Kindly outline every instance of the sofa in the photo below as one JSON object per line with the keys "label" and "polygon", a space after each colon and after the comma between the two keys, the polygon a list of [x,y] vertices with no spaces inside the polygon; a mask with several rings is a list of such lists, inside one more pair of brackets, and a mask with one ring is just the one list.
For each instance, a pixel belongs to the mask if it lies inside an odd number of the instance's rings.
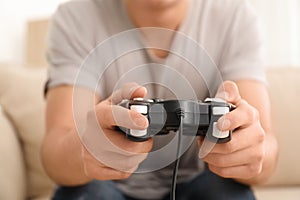
{"label": "sofa", "polygon": [[43,170],[40,157],[40,148],[41,142],[44,132],[44,112],[45,108],[42,90],[46,77],[46,73],[45,69],[31,69],[20,67],[13,65],[8,65],[2,64],[0,67],[0,125],[1,129],[0,140],[0,200],[22,200],[29,199],[44,200],[48,199],[52,192],[54,185]]}
{"label": "sofa", "polygon": [[[45,103],[43,95],[43,86],[46,80],[46,69],[32,69],[24,67],[19,67],[14,65],[0,64],[0,125],[1,129],[0,140],[0,200],[45,200],[49,199],[55,187],[55,185],[47,176],[42,166],[39,151],[45,127],[44,121]],[[268,87],[271,98],[272,110],[272,119],[275,132],[279,142],[280,150],[278,164],[276,171],[269,181],[263,185],[253,187],[258,200],[300,200],[300,156],[297,154],[300,153],[300,132],[298,128],[300,108],[298,105],[300,92],[300,68],[281,67],[283,68],[270,68],[266,70],[268,81]]]}

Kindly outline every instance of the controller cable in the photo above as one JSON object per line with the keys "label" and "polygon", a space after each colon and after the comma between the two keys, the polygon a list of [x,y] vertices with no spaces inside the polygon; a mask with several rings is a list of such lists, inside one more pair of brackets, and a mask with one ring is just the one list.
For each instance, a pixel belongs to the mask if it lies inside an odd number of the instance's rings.
{"label": "controller cable", "polygon": [[170,196],[170,200],[175,200],[176,198],[176,189],[177,179],[178,171],[180,160],[182,144],[181,142],[182,138],[183,131],[183,127],[184,111],[181,109],[180,108],[177,112],[178,119],[179,117],[180,119],[180,124],[178,132],[178,142],[177,146],[176,159],[174,163],[174,165],[175,165],[173,169],[172,182]]}

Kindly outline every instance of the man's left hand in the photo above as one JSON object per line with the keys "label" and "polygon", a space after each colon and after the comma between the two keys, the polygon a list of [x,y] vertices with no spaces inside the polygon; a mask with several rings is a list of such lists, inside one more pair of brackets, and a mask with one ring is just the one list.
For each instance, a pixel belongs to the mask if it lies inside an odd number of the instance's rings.
{"label": "man's left hand", "polygon": [[[202,160],[208,163],[209,169],[216,174],[225,178],[242,179],[250,179],[260,174],[262,170],[263,162],[265,154],[265,132],[261,125],[260,121],[259,112],[254,107],[250,105],[243,99],[241,97],[237,85],[233,82],[227,81],[222,84],[219,90],[216,97],[222,98],[228,102],[236,106],[236,108],[222,117],[218,121],[218,127],[220,131],[224,131],[233,130],[231,141],[223,144],[216,144],[211,151],[203,155],[199,154]],[[203,145],[203,139],[199,139],[199,145]]]}

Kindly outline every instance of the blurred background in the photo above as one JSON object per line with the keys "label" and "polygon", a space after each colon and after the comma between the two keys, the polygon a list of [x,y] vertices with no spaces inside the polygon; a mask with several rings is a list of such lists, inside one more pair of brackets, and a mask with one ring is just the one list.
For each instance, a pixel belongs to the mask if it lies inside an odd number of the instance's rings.
{"label": "blurred background", "polygon": [[[28,54],[27,50],[30,48],[28,42],[31,45],[35,45],[28,41],[30,37],[34,37],[28,34],[35,34],[35,33],[28,33],[31,25],[30,22],[40,21],[44,21],[49,18],[55,11],[60,3],[66,2],[66,0],[25,0],[27,1],[19,0],[0,0],[0,35],[1,33],[0,42],[0,63],[9,63],[28,64]],[[36,34],[40,34],[44,29],[39,31]]]}
{"label": "blurred background", "polygon": [[[266,37],[266,46],[267,50],[266,61],[266,67],[287,66],[300,66],[300,0],[248,0],[251,1],[262,21]],[[28,31],[30,32],[30,22],[38,20],[38,21],[48,19],[60,3],[66,2],[67,0],[12,0],[0,0],[0,31],[1,35],[0,40],[0,62],[9,63],[16,63],[27,64],[31,58],[28,58],[30,52],[28,52],[28,43],[31,38],[33,33],[29,36]]]}
{"label": "blurred background", "polygon": [[291,66],[300,66],[300,0],[250,0],[255,8],[262,22],[264,28],[266,39],[266,48],[267,52],[266,59],[266,67]]}

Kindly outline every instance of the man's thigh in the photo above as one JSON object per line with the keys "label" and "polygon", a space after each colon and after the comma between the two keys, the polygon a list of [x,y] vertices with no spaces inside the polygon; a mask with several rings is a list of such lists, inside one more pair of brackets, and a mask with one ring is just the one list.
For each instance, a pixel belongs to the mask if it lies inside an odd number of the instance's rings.
{"label": "man's thigh", "polygon": [[[236,182],[231,179],[226,179],[218,176],[214,174],[208,170],[207,170],[201,174],[194,179],[187,183],[179,184],[176,191],[176,200],[195,200],[197,199],[206,200],[255,200],[255,197],[250,187]],[[170,197],[166,197],[167,200]]]}
{"label": "man's thigh", "polygon": [[85,185],[73,187],[63,187],[61,186],[57,188],[52,200],[94,200],[98,199],[105,200],[126,200],[126,199],[121,192],[116,188],[115,184],[111,181],[97,181],[95,180]]}

